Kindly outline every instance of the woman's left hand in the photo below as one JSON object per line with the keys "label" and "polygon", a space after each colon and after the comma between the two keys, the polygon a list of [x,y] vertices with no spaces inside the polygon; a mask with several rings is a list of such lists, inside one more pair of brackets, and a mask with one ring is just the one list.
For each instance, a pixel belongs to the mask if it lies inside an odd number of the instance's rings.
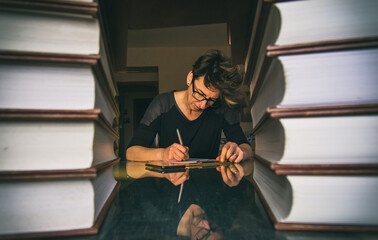
{"label": "woman's left hand", "polygon": [[237,163],[243,160],[244,158],[244,153],[243,151],[236,143],[232,142],[228,142],[223,146],[220,157],[219,155],[218,157],[219,161],[223,162],[227,160],[231,162],[233,162]]}
{"label": "woman's left hand", "polygon": [[243,167],[239,164],[231,164],[227,166],[221,166],[220,169],[221,174],[222,178],[226,185],[230,186],[231,187],[237,186],[241,180],[244,176],[244,172]]}

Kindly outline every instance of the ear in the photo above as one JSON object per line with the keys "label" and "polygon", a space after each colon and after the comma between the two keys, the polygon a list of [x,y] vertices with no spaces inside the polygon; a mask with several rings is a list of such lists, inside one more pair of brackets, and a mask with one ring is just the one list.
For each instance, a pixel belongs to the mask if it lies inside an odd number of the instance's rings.
{"label": "ear", "polygon": [[190,71],[187,76],[187,84],[189,87],[191,83],[193,78],[193,74],[192,71]]}

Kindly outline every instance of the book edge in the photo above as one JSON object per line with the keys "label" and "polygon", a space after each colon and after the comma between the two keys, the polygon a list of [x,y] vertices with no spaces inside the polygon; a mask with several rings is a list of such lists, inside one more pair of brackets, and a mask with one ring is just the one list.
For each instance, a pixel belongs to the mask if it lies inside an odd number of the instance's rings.
{"label": "book edge", "polygon": [[257,155],[252,158],[271,170],[277,175],[378,175],[378,164],[287,164],[273,163]]}
{"label": "book edge", "polygon": [[63,1],[56,0],[44,1],[43,2],[39,1],[34,1],[34,2],[22,0],[0,0],[0,6],[5,7],[30,10],[47,11],[55,12],[70,13],[76,14],[87,15],[97,17],[99,7],[97,2],[87,3],[83,2]]}
{"label": "book edge", "polygon": [[281,45],[271,45],[267,46],[267,57],[274,57],[283,55],[308,53],[328,51],[336,51],[353,49],[370,48],[378,46],[378,37],[362,37],[360,38],[353,38],[337,40],[330,40],[314,42],[299,43],[295,44]]}
{"label": "book edge", "polygon": [[289,107],[269,107],[255,126],[252,130],[252,133],[255,134],[265,125],[270,121],[274,119],[287,118],[291,118],[298,117],[296,118],[313,117],[338,116],[361,115],[369,115],[378,113],[378,104],[353,104],[348,105],[343,105],[311,106]]}
{"label": "book edge", "polygon": [[97,177],[97,175],[108,167],[112,166],[116,164],[120,161],[120,157],[115,159],[104,162],[98,164],[89,168],[81,169],[66,169],[42,170],[20,171],[0,171],[0,182],[19,180],[30,180],[53,179],[61,179],[84,178],[93,178]]}
{"label": "book edge", "polygon": [[0,121],[9,120],[25,120],[29,121],[38,120],[59,120],[63,121],[74,120],[91,120],[95,121],[101,125],[104,129],[117,138],[119,138],[119,134],[115,131],[111,124],[105,118],[100,109],[96,108],[97,109],[76,110],[68,109],[12,109],[0,108]]}

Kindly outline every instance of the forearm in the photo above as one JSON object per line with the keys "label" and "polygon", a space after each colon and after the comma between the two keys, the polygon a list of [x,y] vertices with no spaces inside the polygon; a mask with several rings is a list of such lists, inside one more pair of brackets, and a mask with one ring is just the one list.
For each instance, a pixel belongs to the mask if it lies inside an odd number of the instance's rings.
{"label": "forearm", "polygon": [[189,171],[188,168],[185,172],[169,173],[165,174],[146,170],[145,162],[141,161],[128,161],[127,160],[126,165],[120,166],[116,169],[116,179],[119,180],[126,180],[143,178],[148,177],[166,178],[168,180],[173,184],[177,186],[187,180],[189,175],[188,176]]}
{"label": "forearm", "polygon": [[164,149],[162,148],[148,148],[140,146],[132,146],[126,150],[126,159],[128,160],[141,161],[158,160],[162,160],[163,158],[163,153]]}
{"label": "forearm", "polygon": [[244,153],[243,160],[250,159],[252,156],[252,149],[250,145],[246,143],[242,144],[239,145],[240,148],[243,152]]}
{"label": "forearm", "polygon": [[135,162],[137,161],[127,161],[126,164],[126,175],[134,179],[144,178],[145,177],[161,177],[159,178],[165,177],[163,174],[146,170],[145,162],[141,161]]}

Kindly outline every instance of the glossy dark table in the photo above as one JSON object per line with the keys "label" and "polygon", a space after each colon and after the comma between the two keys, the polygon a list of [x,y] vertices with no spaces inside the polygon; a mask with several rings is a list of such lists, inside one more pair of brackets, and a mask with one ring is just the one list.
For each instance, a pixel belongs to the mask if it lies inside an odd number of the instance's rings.
{"label": "glossy dark table", "polygon": [[144,170],[144,164],[130,163],[126,171],[126,162],[122,162],[115,167],[115,176],[121,183],[121,187],[97,235],[58,238],[62,239],[172,239],[190,239],[189,237],[177,236],[177,230],[180,223],[180,231],[192,235],[192,239],[196,239],[196,236],[205,239],[265,239],[269,240],[280,239],[296,239],[300,240],[325,239],[378,239],[378,233],[370,232],[318,232],[296,231],[279,231],[275,230],[252,185],[247,179],[251,172],[251,168],[247,165],[243,166],[241,173],[237,176],[228,175],[224,176],[215,169],[198,169],[190,170],[190,179],[185,182],[180,203],[177,203],[180,186],[175,186],[161,174],[152,173]]}

